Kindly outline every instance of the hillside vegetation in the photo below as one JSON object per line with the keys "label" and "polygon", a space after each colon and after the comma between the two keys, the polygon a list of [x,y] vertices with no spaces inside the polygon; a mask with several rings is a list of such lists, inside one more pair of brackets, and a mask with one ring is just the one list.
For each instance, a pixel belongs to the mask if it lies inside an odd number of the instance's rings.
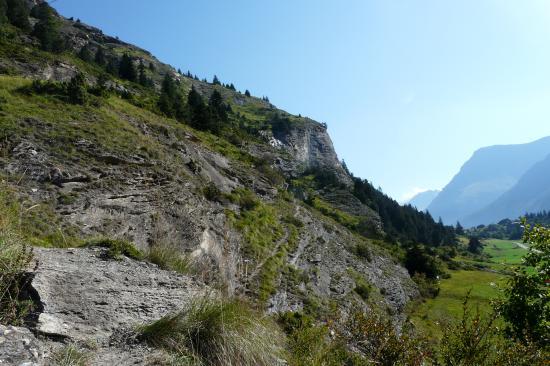
{"label": "hillside vegetation", "polygon": [[[64,18],[43,1],[0,0],[0,259],[0,326],[13,326],[10,338],[22,334],[40,350],[54,350],[25,356],[25,351],[10,353],[8,361],[63,364],[271,365],[287,363],[291,365],[450,364],[509,364],[505,348],[534,350],[527,359],[532,364],[542,364],[545,328],[529,317],[526,337],[517,336],[520,325],[508,316],[509,334],[500,334],[490,319],[477,322],[453,308],[451,313],[465,321],[449,322],[448,335],[461,330],[465,337],[442,343],[424,338],[407,319],[407,306],[442,293],[456,301],[464,292],[451,293],[443,276],[460,281],[467,268],[456,268],[463,251],[454,229],[409,205],[401,206],[364,179],[352,175],[336,156],[325,124],[279,110],[266,97],[257,98],[214,76],[211,82],[163,64],[146,51],[112,37],[77,20]],[[528,307],[533,293],[527,293],[523,303],[502,303],[503,314],[510,314],[515,305]],[[484,323],[485,348],[472,343]],[[485,306],[483,320],[493,308]]]}

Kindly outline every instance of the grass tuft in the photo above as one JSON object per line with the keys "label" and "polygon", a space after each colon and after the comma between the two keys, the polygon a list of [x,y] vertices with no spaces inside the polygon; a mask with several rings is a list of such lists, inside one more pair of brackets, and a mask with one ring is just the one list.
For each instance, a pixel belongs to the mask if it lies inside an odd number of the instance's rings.
{"label": "grass tuft", "polygon": [[194,268],[193,263],[190,257],[184,254],[179,250],[173,246],[155,245],[149,249],[149,252],[147,258],[150,262],[156,264],[162,269],[169,270],[184,274],[189,274],[194,272]]}
{"label": "grass tuft", "polygon": [[153,346],[164,348],[175,354],[186,357],[198,365],[241,365],[245,366],[260,365],[276,365],[283,355],[283,348],[282,341],[284,337],[273,322],[252,310],[248,305],[240,300],[224,300],[208,296],[194,300],[181,311],[174,315],[167,316],[141,329],[141,335],[143,339]]}
{"label": "grass tuft", "polygon": [[136,248],[134,244],[128,241],[120,239],[101,238],[95,239],[86,242],[85,246],[96,246],[106,248],[108,249],[107,253],[106,253],[109,258],[120,260],[123,255],[133,259],[140,260],[144,259],[144,254],[140,250]]}
{"label": "grass tuft", "polygon": [[52,366],[84,366],[88,365],[89,360],[91,356],[89,354],[80,350],[76,346],[72,344],[68,344],[61,349],[54,353],[52,357]]}

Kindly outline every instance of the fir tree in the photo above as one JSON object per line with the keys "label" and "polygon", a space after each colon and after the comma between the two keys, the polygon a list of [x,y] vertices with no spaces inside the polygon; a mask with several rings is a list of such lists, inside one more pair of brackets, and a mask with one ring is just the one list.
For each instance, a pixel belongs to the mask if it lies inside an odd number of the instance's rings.
{"label": "fir tree", "polygon": [[233,83],[232,82],[229,86],[229,89],[235,91],[236,91],[236,89]]}
{"label": "fir tree", "polygon": [[474,254],[480,254],[483,248],[483,245],[477,237],[473,237],[469,239],[469,241],[467,249],[470,252]]}
{"label": "fir tree", "polygon": [[245,91],[245,96],[250,97],[251,95],[251,94],[248,89],[246,90]]}
{"label": "fir tree", "polygon": [[59,32],[60,25],[56,17],[55,11],[45,2],[36,6],[33,10],[34,15],[39,19],[40,19],[34,28],[32,35],[39,39],[42,49],[46,51],[57,52],[62,52],[65,48],[64,42]]}
{"label": "fir tree", "polygon": [[169,117],[174,117],[179,120],[183,119],[185,115],[185,108],[182,96],[178,88],[176,83],[170,75],[166,74],[161,86],[161,93],[158,102],[158,106],[162,113]]}
{"label": "fir tree", "polygon": [[82,47],[78,54],[79,58],[86,62],[92,62],[93,58],[94,58],[90,50],[88,45],[86,45]]}
{"label": "fir tree", "polygon": [[143,86],[149,86],[150,82],[146,74],[145,67],[144,63],[141,60],[138,68],[139,72],[139,83]]}
{"label": "fir tree", "polygon": [[212,116],[217,119],[221,121],[227,121],[227,108],[223,102],[223,98],[220,92],[216,90],[214,90],[209,99],[209,107],[211,111]]}
{"label": "fir tree", "polygon": [[8,19],[10,23],[19,28],[25,31],[31,31],[31,25],[29,21],[29,9],[26,4],[25,0],[6,0],[7,5],[6,14]]}
{"label": "fir tree", "polygon": [[106,71],[112,75],[117,76],[119,73],[119,68],[118,63],[116,59],[112,59],[107,63],[106,70]]}
{"label": "fir tree", "polygon": [[214,75],[212,83],[214,85],[221,85],[220,81],[216,75]]}
{"label": "fir tree", "polygon": [[73,77],[67,86],[67,93],[69,98],[69,102],[73,104],[82,104],[80,105],[86,104],[87,98],[87,91],[86,86],[85,79],[82,73],[79,73]]}
{"label": "fir tree", "polygon": [[149,64],[149,69],[151,72],[155,72],[156,69],[154,64],[155,63],[151,62]]}
{"label": "fir tree", "polygon": [[102,47],[100,46],[99,46],[96,51],[94,59],[95,63],[102,67],[106,65],[106,59],[105,54]]}
{"label": "fir tree", "polygon": [[128,80],[132,82],[136,82],[137,80],[137,72],[133,61],[130,56],[126,53],[122,56],[119,67],[119,76],[123,79],[124,79]]}

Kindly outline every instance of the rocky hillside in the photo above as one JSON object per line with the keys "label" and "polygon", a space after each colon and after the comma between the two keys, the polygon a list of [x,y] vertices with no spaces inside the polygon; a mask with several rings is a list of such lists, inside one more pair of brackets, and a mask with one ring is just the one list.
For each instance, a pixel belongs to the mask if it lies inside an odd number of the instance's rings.
{"label": "rocky hillside", "polygon": [[[407,237],[400,217],[392,214],[403,208],[411,218],[421,217],[424,230],[440,230],[429,216],[401,207],[360,179],[353,177],[340,163],[324,124],[279,110],[266,100],[240,93],[233,86],[206,82],[165,65],[144,50],[103,34],[99,29],[54,14],[56,42],[62,42],[63,50],[48,50],[41,35],[4,21],[0,35],[0,164],[2,196],[10,205],[18,235],[26,243],[35,247],[20,300],[33,303],[17,329],[3,323],[0,348],[10,351],[6,362],[46,364],[63,344],[85,344],[95,354],[93,364],[132,364],[156,353],[138,340],[128,340],[124,332],[171,313],[186,302],[209,289],[225,297],[245,298],[265,314],[305,313],[321,321],[336,312],[346,314],[353,308],[388,313],[397,325],[404,323],[404,306],[418,295],[417,286],[394,255],[400,248],[386,241],[385,228],[392,227],[393,235]],[[174,80],[180,100],[196,92],[213,107],[212,97],[217,91],[223,100],[224,123],[216,132],[193,125],[196,115],[186,109],[181,117],[171,118],[159,107],[166,80]],[[121,71],[125,56],[143,77],[143,82],[125,79]],[[34,29],[48,18],[35,9],[27,19]],[[115,259],[105,245],[126,248]]]}

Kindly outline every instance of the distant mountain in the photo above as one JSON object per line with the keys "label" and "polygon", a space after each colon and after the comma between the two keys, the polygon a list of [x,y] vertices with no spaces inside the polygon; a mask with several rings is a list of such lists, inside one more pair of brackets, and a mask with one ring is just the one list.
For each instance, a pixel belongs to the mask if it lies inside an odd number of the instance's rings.
{"label": "distant mountain", "polygon": [[440,192],[440,190],[426,190],[428,191],[421,192],[417,194],[407,202],[409,204],[417,208],[418,210],[423,211],[427,208],[434,199]]}
{"label": "distant mountain", "polygon": [[476,225],[482,223],[490,223],[497,222],[504,218],[516,218],[521,216],[528,212],[538,212],[550,209],[550,154],[545,159],[533,165],[519,180],[512,188],[499,197],[489,205],[464,219],[464,225],[469,226]]}
{"label": "distant mountain", "polygon": [[[473,155],[462,167],[459,172],[432,202],[428,207],[428,211],[435,217],[441,217],[445,223],[451,224],[472,216],[469,220],[470,224],[487,223],[482,221],[476,221],[472,215],[489,205],[506,192],[516,185],[522,176],[536,163],[546,158],[550,151],[550,137],[546,137],[530,143],[513,145],[500,145],[482,148],[476,151]],[[504,218],[507,214],[495,212],[496,218]]]}

